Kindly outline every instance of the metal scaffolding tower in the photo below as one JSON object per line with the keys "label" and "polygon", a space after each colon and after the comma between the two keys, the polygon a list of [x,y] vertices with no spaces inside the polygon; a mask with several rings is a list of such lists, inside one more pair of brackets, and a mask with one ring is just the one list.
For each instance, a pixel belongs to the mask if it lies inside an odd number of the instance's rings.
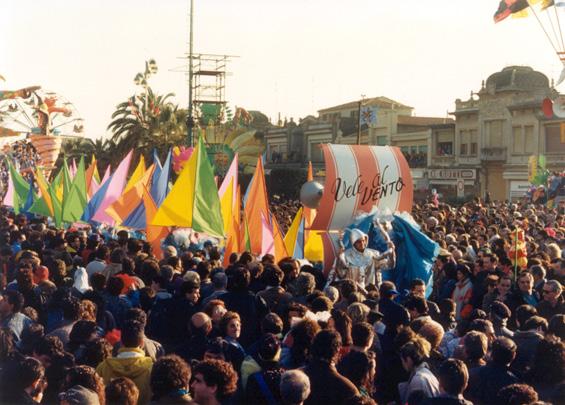
{"label": "metal scaffolding tower", "polygon": [[187,122],[188,140],[189,146],[193,146],[194,142],[193,134],[193,130],[196,125],[194,110],[196,106],[201,113],[203,105],[215,105],[217,111],[221,111],[226,103],[225,96],[225,80],[228,73],[226,69],[229,61],[238,56],[206,54],[193,53],[194,41],[194,0],[190,0],[189,19],[189,49],[186,57],[188,64],[187,70],[189,93]]}

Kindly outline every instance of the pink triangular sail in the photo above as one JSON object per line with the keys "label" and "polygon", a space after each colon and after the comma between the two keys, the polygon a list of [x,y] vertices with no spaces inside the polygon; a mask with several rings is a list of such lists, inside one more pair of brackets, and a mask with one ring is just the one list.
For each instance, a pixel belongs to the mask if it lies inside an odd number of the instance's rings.
{"label": "pink triangular sail", "polygon": [[261,255],[270,254],[274,255],[275,253],[274,239],[273,230],[272,224],[267,220],[263,214],[261,214],[262,234]]}
{"label": "pink triangular sail", "polygon": [[72,179],[74,179],[75,176],[77,171],[77,167],[75,159],[73,158],[71,161],[71,166],[70,164],[69,170],[71,178]]}
{"label": "pink triangular sail", "polygon": [[8,173],[8,177],[9,175],[8,184],[8,189],[3,201],[3,205],[11,207],[15,206],[14,205],[13,201],[14,199],[14,187],[11,174],[9,170]]}
{"label": "pink triangular sail", "polygon": [[112,176],[103,200],[99,206],[97,211],[92,218],[95,221],[112,225],[115,223],[114,219],[105,212],[106,208],[120,197],[125,186],[133,151],[130,151],[124,160],[120,164]]}
{"label": "pink triangular sail", "polygon": [[222,183],[218,191],[219,196],[222,197],[227,190],[229,186],[231,180],[233,179],[232,196],[232,201],[235,202],[238,183],[238,154],[235,155],[226,174]]}

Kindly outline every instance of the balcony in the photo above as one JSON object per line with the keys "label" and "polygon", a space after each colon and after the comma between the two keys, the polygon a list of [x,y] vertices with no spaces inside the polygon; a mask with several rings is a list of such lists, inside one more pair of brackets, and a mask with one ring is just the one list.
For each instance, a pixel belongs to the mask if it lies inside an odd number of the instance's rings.
{"label": "balcony", "polygon": [[427,167],[427,153],[413,153],[403,152],[405,158],[410,168],[423,168]]}
{"label": "balcony", "polygon": [[481,160],[486,161],[506,161],[507,154],[506,152],[506,148],[504,147],[488,147],[486,148],[481,148]]}
{"label": "balcony", "polygon": [[433,155],[431,159],[431,165],[435,167],[450,167],[454,165],[455,163],[455,156],[453,155]]}

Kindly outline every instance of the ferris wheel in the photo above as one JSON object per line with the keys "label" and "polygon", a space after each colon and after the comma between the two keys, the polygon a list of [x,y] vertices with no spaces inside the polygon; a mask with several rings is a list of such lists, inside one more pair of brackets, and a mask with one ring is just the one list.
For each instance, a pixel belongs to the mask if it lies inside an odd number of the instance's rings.
{"label": "ferris wheel", "polygon": [[83,136],[84,131],[83,120],[74,104],[61,95],[52,91],[44,90],[37,86],[14,91],[0,91],[0,127],[5,129],[3,136],[11,134],[52,135],[67,137]]}
{"label": "ferris wheel", "polygon": [[48,173],[52,170],[61,148],[63,138],[84,136],[84,128],[83,121],[74,104],[62,96],[54,92],[45,90],[38,86],[33,86],[13,91],[0,90],[0,141],[5,146],[22,139],[26,139],[34,146],[41,158],[40,166]]}

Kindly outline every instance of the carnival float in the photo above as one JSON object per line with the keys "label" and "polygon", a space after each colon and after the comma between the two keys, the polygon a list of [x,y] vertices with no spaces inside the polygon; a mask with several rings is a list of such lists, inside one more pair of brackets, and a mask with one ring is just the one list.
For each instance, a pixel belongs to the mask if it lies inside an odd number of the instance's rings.
{"label": "carnival float", "polygon": [[54,92],[44,90],[39,86],[31,86],[16,90],[0,90],[0,146],[4,155],[9,154],[11,146],[14,142],[30,143],[38,154],[39,158],[37,162],[27,162],[19,171],[35,170],[36,166],[42,168],[47,176],[54,169],[57,158],[60,152],[63,139],[71,137],[82,137],[84,132],[83,121],[74,105],[64,97]]}

